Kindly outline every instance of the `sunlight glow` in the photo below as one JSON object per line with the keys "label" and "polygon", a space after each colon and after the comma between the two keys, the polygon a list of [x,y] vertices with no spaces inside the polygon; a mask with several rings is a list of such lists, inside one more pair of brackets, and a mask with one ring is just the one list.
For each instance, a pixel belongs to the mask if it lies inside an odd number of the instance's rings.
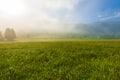
{"label": "sunlight glow", "polygon": [[6,17],[17,17],[22,15],[25,14],[26,10],[26,8],[24,4],[21,0],[0,0],[0,14],[1,14]]}

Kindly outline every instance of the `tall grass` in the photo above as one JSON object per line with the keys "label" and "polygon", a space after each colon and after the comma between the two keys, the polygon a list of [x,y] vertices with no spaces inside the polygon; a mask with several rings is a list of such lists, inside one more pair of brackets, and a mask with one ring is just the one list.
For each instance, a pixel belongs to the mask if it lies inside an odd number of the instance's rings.
{"label": "tall grass", "polygon": [[56,42],[39,42],[13,43],[1,43],[0,46],[0,79],[3,80],[82,80],[80,79],[85,80],[87,79],[92,80],[119,80],[120,78],[120,41],[58,41],[60,42],[54,41]]}

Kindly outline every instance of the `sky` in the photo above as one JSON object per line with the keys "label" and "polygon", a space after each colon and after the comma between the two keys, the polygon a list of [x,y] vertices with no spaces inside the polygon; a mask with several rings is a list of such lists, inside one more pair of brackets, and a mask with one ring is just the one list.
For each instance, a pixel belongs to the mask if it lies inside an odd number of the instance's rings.
{"label": "sky", "polygon": [[[120,16],[120,0],[0,0],[0,24],[2,27],[7,26],[18,26],[15,28],[23,28],[23,29],[28,26],[28,27],[32,29],[37,27],[34,26],[38,26],[41,25],[43,26],[41,28],[47,28],[49,27],[44,27],[43,25],[49,26],[46,24],[54,23],[90,23],[102,21],[113,20],[119,20]],[[48,29],[57,29],[56,27],[51,27]],[[52,24],[51,24],[51,26],[54,25]],[[19,27],[22,26],[24,27]]]}

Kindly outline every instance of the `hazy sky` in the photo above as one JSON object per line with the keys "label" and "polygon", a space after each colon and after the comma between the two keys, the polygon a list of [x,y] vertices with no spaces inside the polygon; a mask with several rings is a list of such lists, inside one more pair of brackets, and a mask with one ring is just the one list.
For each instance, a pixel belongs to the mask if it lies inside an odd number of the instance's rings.
{"label": "hazy sky", "polygon": [[[120,0],[0,0],[0,24],[2,27],[5,26],[18,26],[16,27],[25,26],[20,28],[23,28],[28,26],[31,28],[35,28],[35,26],[40,26],[40,24],[46,25],[50,23],[50,22],[59,23],[63,22],[66,23],[70,22],[75,23],[85,23],[101,21],[108,20],[115,20],[120,18]],[[42,26],[41,28],[46,28]],[[33,27],[30,27],[31,26]]]}

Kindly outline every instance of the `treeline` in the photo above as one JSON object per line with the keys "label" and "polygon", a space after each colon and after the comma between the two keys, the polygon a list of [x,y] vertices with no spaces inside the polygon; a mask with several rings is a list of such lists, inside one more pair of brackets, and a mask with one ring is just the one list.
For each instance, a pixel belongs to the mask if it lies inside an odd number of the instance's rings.
{"label": "treeline", "polygon": [[14,30],[15,29],[9,28],[7,28],[4,33],[3,35],[1,31],[0,32],[0,41],[14,41],[16,38],[16,34]]}

